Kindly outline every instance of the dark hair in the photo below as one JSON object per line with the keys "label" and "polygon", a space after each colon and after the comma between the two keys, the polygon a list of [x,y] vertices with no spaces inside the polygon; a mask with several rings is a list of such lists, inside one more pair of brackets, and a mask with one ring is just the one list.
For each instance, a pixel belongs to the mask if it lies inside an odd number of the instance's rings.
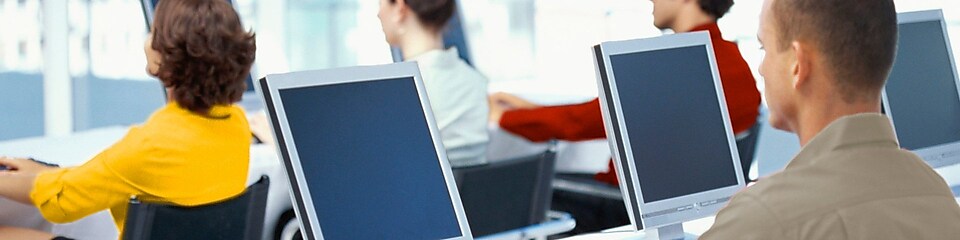
{"label": "dark hair", "polygon": [[[456,9],[456,0],[405,0],[406,5],[410,7],[422,23],[433,30],[438,30],[442,29],[453,15]],[[391,3],[395,3],[398,0],[390,0]]]}
{"label": "dark hair", "polygon": [[823,54],[827,64],[832,67],[831,72],[835,77],[846,102],[853,102],[859,100],[876,100],[892,68],[896,52],[898,38],[897,17],[893,0],[777,0],[772,7],[772,15],[779,30],[779,49],[786,50],[794,40],[806,41],[813,44]]}
{"label": "dark hair", "polygon": [[227,105],[239,101],[246,88],[245,79],[248,75],[255,56],[256,46],[253,34],[244,30],[237,14],[230,4],[225,1],[195,0],[162,0],[158,5],[156,10],[151,48],[157,50],[162,57],[158,73],[159,78],[164,86],[173,89],[172,98],[182,107],[190,111],[206,116],[214,105]]}
{"label": "dark hair", "polygon": [[729,10],[735,2],[732,0],[698,0],[700,8],[705,12],[718,19],[722,18]]}

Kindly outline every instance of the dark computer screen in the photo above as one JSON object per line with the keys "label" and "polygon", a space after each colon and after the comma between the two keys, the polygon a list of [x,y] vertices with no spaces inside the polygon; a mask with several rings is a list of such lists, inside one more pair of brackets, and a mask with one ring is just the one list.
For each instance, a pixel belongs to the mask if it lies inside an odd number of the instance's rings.
{"label": "dark computer screen", "polygon": [[737,185],[738,181],[732,157],[710,66],[704,45],[680,48],[614,55],[610,55],[610,64],[613,72],[634,159],[643,200],[648,203],[724,187]]}
{"label": "dark computer screen", "polygon": [[450,198],[434,144],[421,105],[415,84],[412,78],[386,80],[286,89],[279,92],[313,204],[324,239],[441,239],[462,236],[456,214]]}
{"label": "dark computer screen", "polygon": [[943,31],[939,21],[928,21],[899,24],[899,40],[897,56],[886,86],[887,98],[898,138],[902,147],[912,150],[960,141],[960,98],[957,91],[956,80],[953,70],[955,66],[951,63]]}

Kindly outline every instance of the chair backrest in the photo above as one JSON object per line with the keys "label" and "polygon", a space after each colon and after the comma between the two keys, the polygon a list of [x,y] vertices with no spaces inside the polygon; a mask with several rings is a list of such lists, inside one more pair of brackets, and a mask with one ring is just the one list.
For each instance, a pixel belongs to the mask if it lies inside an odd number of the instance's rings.
{"label": "chair backrest", "polygon": [[263,175],[260,180],[246,189],[244,193],[234,198],[216,203],[193,207],[186,207],[149,203],[143,203],[136,199],[131,200],[123,233],[123,240],[168,239],[216,239],[247,240],[260,239],[262,235],[267,194],[269,186],[269,178]]}
{"label": "chair backrest", "polygon": [[745,182],[750,182],[749,172],[754,161],[754,157],[758,140],[764,121],[758,119],[752,127],[747,130],[747,136],[742,139],[737,139],[736,144],[737,144],[739,156],[742,168],[742,172]]}
{"label": "chair backrest", "polygon": [[476,237],[515,229],[543,222],[549,209],[552,196],[552,181],[554,173],[556,153],[555,148],[551,147],[543,153],[502,161],[495,161],[489,164],[474,167],[453,169],[463,206],[472,232]]}

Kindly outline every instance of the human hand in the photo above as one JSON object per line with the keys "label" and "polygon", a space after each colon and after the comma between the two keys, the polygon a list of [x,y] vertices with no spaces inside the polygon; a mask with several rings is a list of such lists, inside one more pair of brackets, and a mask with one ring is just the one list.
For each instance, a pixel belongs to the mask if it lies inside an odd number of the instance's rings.
{"label": "human hand", "polygon": [[248,115],[248,121],[250,125],[251,132],[264,144],[272,145],[274,141],[271,124],[267,118],[265,112],[262,111]]}
{"label": "human hand", "polygon": [[58,168],[54,166],[45,165],[30,159],[22,158],[18,158],[0,157],[0,167],[4,168],[3,171],[11,171],[19,173],[30,174],[36,174],[45,171],[50,170]]}
{"label": "human hand", "polygon": [[10,227],[4,226],[0,226],[0,238],[7,239],[54,239],[55,236],[49,233],[39,231],[31,229]]}
{"label": "human hand", "polygon": [[488,98],[490,111],[489,120],[491,123],[498,124],[503,115],[506,111],[518,109],[529,109],[543,107],[511,94],[502,92],[498,92],[490,95]]}
{"label": "human hand", "polygon": [[495,105],[502,108],[506,110],[521,109],[529,109],[542,107],[541,105],[533,103],[517,96],[512,94],[501,92],[497,92],[489,96],[489,100],[491,108]]}
{"label": "human hand", "polygon": [[504,107],[497,104],[490,104],[489,107],[489,122],[495,124],[499,125],[500,120],[506,110]]}

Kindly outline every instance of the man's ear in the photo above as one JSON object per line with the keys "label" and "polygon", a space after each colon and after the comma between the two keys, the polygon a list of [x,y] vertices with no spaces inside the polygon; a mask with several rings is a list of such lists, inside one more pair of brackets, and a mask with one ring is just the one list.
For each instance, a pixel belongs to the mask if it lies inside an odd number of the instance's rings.
{"label": "man's ear", "polygon": [[799,90],[809,82],[810,78],[812,63],[812,56],[811,49],[806,45],[797,41],[793,41],[791,44],[791,50],[793,50],[793,57],[790,69],[793,87],[795,90]]}
{"label": "man's ear", "polygon": [[403,22],[408,16],[406,15],[411,11],[408,11],[409,7],[409,5],[407,5],[406,0],[396,0],[395,4],[394,13],[395,19],[393,20],[399,23]]}

